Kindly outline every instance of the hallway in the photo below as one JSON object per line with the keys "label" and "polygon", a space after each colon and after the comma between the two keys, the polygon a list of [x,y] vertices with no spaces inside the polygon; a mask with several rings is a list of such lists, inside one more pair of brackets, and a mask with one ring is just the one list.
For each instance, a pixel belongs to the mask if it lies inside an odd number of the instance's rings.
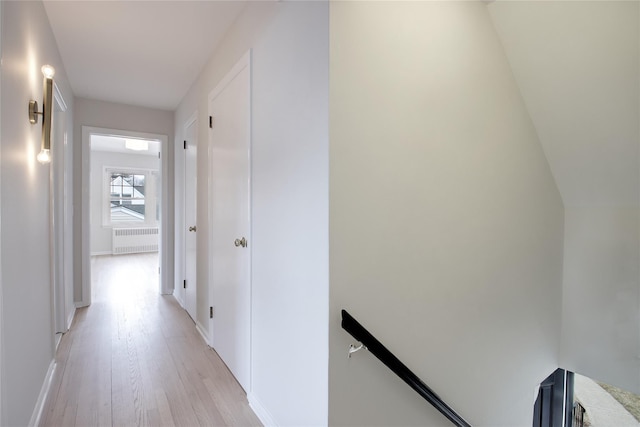
{"label": "hallway", "polygon": [[227,425],[259,426],[260,422],[249,407],[245,394],[216,353],[207,347],[198,333],[193,322],[172,296],[160,296],[157,290],[158,255],[154,253],[115,257],[105,256],[92,259],[93,289],[93,304],[87,308],[78,309],[71,329],[61,340],[56,359],[57,366],[50,393],[42,418],[44,426],[141,425],[155,426],[166,425],[198,426]]}

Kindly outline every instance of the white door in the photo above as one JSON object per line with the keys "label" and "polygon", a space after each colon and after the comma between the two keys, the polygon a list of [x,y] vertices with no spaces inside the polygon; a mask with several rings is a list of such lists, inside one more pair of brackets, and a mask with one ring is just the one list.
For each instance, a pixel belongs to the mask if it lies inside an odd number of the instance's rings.
{"label": "white door", "polygon": [[210,132],[210,206],[211,290],[210,299],[212,307],[211,344],[229,368],[245,391],[250,392],[250,299],[251,295],[250,280],[250,162],[250,75],[249,54],[247,53],[209,96],[209,112],[212,119],[212,128]]}
{"label": "white door", "polygon": [[184,193],[185,243],[184,257],[185,265],[185,280],[183,284],[184,297],[183,299],[186,310],[194,321],[198,320],[196,316],[197,304],[196,281],[196,260],[197,252],[196,223],[197,201],[197,120],[191,120],[185,127],[185,134],[184,147],[185,152],[184,173]]}

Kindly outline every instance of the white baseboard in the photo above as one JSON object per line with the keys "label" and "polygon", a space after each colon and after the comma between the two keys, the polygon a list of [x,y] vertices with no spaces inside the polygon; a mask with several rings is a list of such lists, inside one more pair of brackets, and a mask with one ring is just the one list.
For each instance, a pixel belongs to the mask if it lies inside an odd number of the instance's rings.
{"label": "white baseboard", "polygon": [[28,425],[31,427],[36,427],[40,425],[41,420],[44,409],[45,404],[48,396],[55,371],[56,367],[56,363],[55,360],[52,360],[43,383],[40,393],[30,420]]}
{"label": "white baseboard", "polygon": [[92,252],[91,251],[90,256],[95,256],[112,255],[112,251],[97,251],[96,252]]}
{"label": "white baseboard", "polygon": [[67,319],[66,326],[67,331],[70,329],[74,318],[75,317],[76,307],[72,307],[74,308],[71,310]]}
{"label": "white baseboard", "polygon": [[79,308],[87,307],[91,304],[84,302],[86,301],[75,301],[74,304],[76,309]]}
{"label": "white baseboard", "polygon": [[200,334],[206,344],[211,347],[211,345],[207,336],[207,334],[205,330],[200,323],[201,322],[196,321],[196,328],[197,330]]}
{"label": "white baseboard", "polygon": [[277,427],[277,424],[274,420],[272,416],[259,399],[252,393],[247,394],[249,405],[263,425],[266,427]]}
{"label": "white baseboard", "polygon": [[54,354],[56,354],[63,335],[62,333],[56,333],[54,340]]}
{"label": "white baseboard", "polygon": [[174,291],[172,293],[173,296],[180,305],[182,308],[186,310],[185,304],[184,303],[182,299],[178,297],[178,293],[177,295],[175,288]]}

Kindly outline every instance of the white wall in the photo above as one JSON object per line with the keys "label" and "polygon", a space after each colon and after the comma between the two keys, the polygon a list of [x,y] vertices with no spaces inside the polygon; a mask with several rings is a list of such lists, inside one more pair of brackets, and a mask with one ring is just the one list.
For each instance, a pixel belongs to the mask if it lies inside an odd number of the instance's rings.
{"label": "white wall", "polygon": [[328,196],[328,2],[286,2],[280,3],[250,2],[176,111],[176,141],[182,140],[182,125],[197,108],[199,113],[198,214],[198,307],[197,320],[202,325],[208,328],[208,215],[207,210],[208,144],[207,95],[246,51],[252,48],[252,241],[249,246],[252,250],[252,387],[249,394],[250,402],[278,425],[326,425],[327,419]]}
{"label": "white wall", "polygon": [[640,260],[639,216],[640,178],[640,3],[619,1],[525,2],[494,2],[488,7],[548,159],[565,205],[565,233],[561,367],[640,393]]}
{"label": "white wall", "polygon": [[[90,189],[91,231],[91,255],[111,254],[112,248],[112,226],[103,226],[103,213],[104,207],[103,203],[104,193],[104,173],[105,167],[112,167],[135,168],[147,170],[159,170],[159,159],[155,156],[135,154],[95,151],[91,151]],[[140,224],[140,226],[146,226],[150,224]]]}
{"label": "white wall", "polygon": [[[163,185],[168,185],[167,201],[163,201],[163,230],[167,240],[167,250],[162,254],[161,265],[163,272],[163,278],[167,283],[162,284],[163,288],[169,287],[173,276],[173,251],[168,249],[173,247],[173,207],[174,202],[173,143],[174,128],[172,112],[80,98],[76,98],[74,118],[75,133],[74,164],[77,176],[89,176],[86,170],[89,163],[89,147],[83,142],[82,127],[94,127],[168,136],[168,145],[162,147],[163,157],[162,161],[167,167],[162,176]],[[74,258],[84,262],[76,262],[74,273],[75,282],[74,295],[76,301],[83,301],[82,283],[90,278],[82,276],[82,264],[87,265],[90,248],[90,235],[89,222],[86,221],[83,229],[82,217],[89,218],[90,214],[89,204],[85,202],[89,197],[89,185],[82,189],[82,181],[78,179],[75,183],[74,192],[77,196],[74,206]]]}
{"label": "white wall", "polygon": [[560,337],[563,241],[563,205],[538,138],[483,2],[335,2],[331,4],[330,171],[330,350],[329,425],[448,425],[448,421],[365,350],[347,360],[347,347],[355,341],[340,327],[340,309],[345,308],[473,425],[508,426],[531,425],[536,385],[558,367]]}
{"label": "white wall", "polygon": [[639,291],[638,287],[640,251],[639,241],[640,212],[636,206],[623,207],[567,207],[565,213],[565,244],[562,340],[562,363],[565,368],[620,387],[638,393],[640,389],[640,377],[638,373],[638,356],[640,352],[638,316]]}
{"label": "white wall", "polygon": [[[2,2],[2,114],[0,179],[3,201],[0,214],[1,255],[2,313],[2,425],[27,425],[30,420],[49,367],[53,359],[53,330],[51,304],[51,282],[49,234],[49,188],[50,166],[37,163],[36,156],[40,149],[41,124],[31,125],[27,117],[27,102],[32,98],[41,104],[43,79],[40,69],[47,62],[56,68],[55,80],[71,112],[73,108],[73,96],[42,3],[35,2]],[[67,114],[69,133],[73,130],[72,114]]]}
{"label": "white wall", "polygon": [[[0,272],[0,423],[4,421],[3,400],[3,371],[4,347],[3,317],[2,279],[2,275]],[[2,77],[3,71],[1,66],[3,54],[2,53],[2,38],[4,25],[3,24],[3,6],[0,1],[0,101],[2,98]],[[1,220],[0,223],[0,271],[1,273],[3,263],[2,252],[2,231]],[[1,144],[2,126],[2,122],[1,105],[0,108],[0,165],[1,163],[3,149]],[[2,209],[2,200],[1,196],[2,190],[2,174],[0,174],[0,213]]]}
{"label": "white wall", "polygon": [[565,205],[578,206],[615,206],[638,204],[639,196],[638,140],[639,136],[638,95],[640,68],[639,46],[640,42],[639,1],[527,1],[511,2],[495,1],[488,8],[503,45],[524,100],[538,133]]}

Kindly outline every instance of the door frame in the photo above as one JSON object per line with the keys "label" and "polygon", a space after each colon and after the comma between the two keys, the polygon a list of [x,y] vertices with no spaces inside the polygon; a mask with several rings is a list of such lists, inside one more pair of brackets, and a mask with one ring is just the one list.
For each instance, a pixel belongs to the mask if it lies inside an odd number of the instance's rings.
{"label": "door frame", "polygon": [[558,368],[551,374],[538,386],[536,399],[534,405],[533,427],[571,427],[572,423],[572,414],[574,395],[574,373],[560,368]]}
{"label": "door frame", "polygon": [[[177,298],[183,307],[187,311],[187,307],[186,290],[180,287],[182,280],[186,280],[187,259],[186,254],[187,228],[191,225],[187,221],[186,211],[187,207],[185,198],[187,182],[186,178],[187,166],[187,157],[184,148],[180,148],[180,144],[177,145],[182,157],[181,163],[182,167],[178,184],[182,191],[180,195],[180,203],[176,200],[176,216],[180,215],[176,220],[176,244],[179,249],[176,255],[176,265],[176,270],[178,274],[176,278],[176,286],[184,291],[181,292],[181,298]],[[194,126],[196,138],[196,148],[198,139],[198,110],[195,110],[184,123],[182,130],[183,141],[186,141],[187,130],[190,126]],[[196,210],[195,214],[196,218],[196,226],[198,217],[197,208],[197,188],[196,190]],[[194,320],[197,327],[197,303],[196,306],[196,315]],[[197,254],[196,256],[196,278],[197,276]],[[197,181],[197,169],[196,171],[196,183]],[[179,198],[176,192],[176,199]],[[196,255],[197,253],[197,244],[196,246]]]}
{"label": "door frame", "polygon": [[[68,217],[70,211],[65,202],[72,191],[69,187],[70,183],[68,172],[72,169],[72,162],[68,162],[68,130],[65,116],[61,116],[65,126],[62,130],[54,128],[52,160],[50,171],[50,230],[52,305],[54,350],[58,347],[61,338],[60,334],[65,332],[69,329],[75,309],[67,306],[67,301],[74,300],[68,298],[68,291],[73,292],[73,286],[69,289],[68,282],[70,278],[66,276],[67,263],[73,259],[73,253],[66,253],[66,240],[71,230],[65,230],[65,224],[69,226]],[[59,113],[67,113],[67,105],[57,85],[53,83],[54,121]],[[57,140],[57,135],[62,135],[62,140]],[[67,311],[71,312],[67,317]]]}
{"label": "door frame", "polygon": [[[210,93],[207,99],[208,114],[212,114],[210,110],[212,101],[225,89],[238,74],[246,68],[249,68],[249,100],[248,123],[248,189],[248,225],[247,238],[249,242],[248,248],[248,258],[249,304],[249,328],[248,383],[245,391],[248,395],[252,391],[253,377],[253,356],[252,351],[253,347],[252,336],[253,329],[252,316],[252,247],[252,227],[253,223],[252,206],[252,183],[252,122],[251,107],[252,71],[251,50],[248,50],[226,74]],[[208,147],[208,180],[207,184],[208,206],[208,243],[214,239],[213,214],[213,200],[211,193],[213,186],[213,155],[211,129],[208,129],[207,139]],[[210,249],[207,255],[209,265],[208,274],[208,302],[211,311],[215,305],[213,279],[214,270],[211,266],[211,256]],[[214,318],[210,315],[208,337],[209,345],[213,347],[214,339]]]}
{"label": "door frame", "polygon": [[[184,290],[176,293],[176,289],[182,289],[182,282],[185,278],[187,269],[186,264],[186,239],[187,219],[185,213],[185,204],[184,191],[186,184],[185,174],[186,170],[187,157],[182,144],[176,142],[174,156],[175,172],[174,194],[175,192],[175,246],[174,289],[173,294],[183,308],[187,310]],[[197,133],[198,110],[195,110],[184,122],[182,126],[182,136],[181,140],[185,140],[189,126],[195,124]]]}
{"label": "door frame", "polygon": [[162,266],[169,266],[169,227],[170,222],[168,200],[169,193],[168,168],[168,136],[159,134],[86,126],[82,126],[81,208],[81,267],[82,273],[81,277],[82,291],[80,301],[76,302],[76,307],[83,307],[91,305],[91,273],[90,250],[90,139],[92,134],[120,137],[127,137],[160,140],[160,165],[159,169],[161,176],[161,206],[159,246],[160,273],[159,294],[171,294],[173,290],[167,272]]}

